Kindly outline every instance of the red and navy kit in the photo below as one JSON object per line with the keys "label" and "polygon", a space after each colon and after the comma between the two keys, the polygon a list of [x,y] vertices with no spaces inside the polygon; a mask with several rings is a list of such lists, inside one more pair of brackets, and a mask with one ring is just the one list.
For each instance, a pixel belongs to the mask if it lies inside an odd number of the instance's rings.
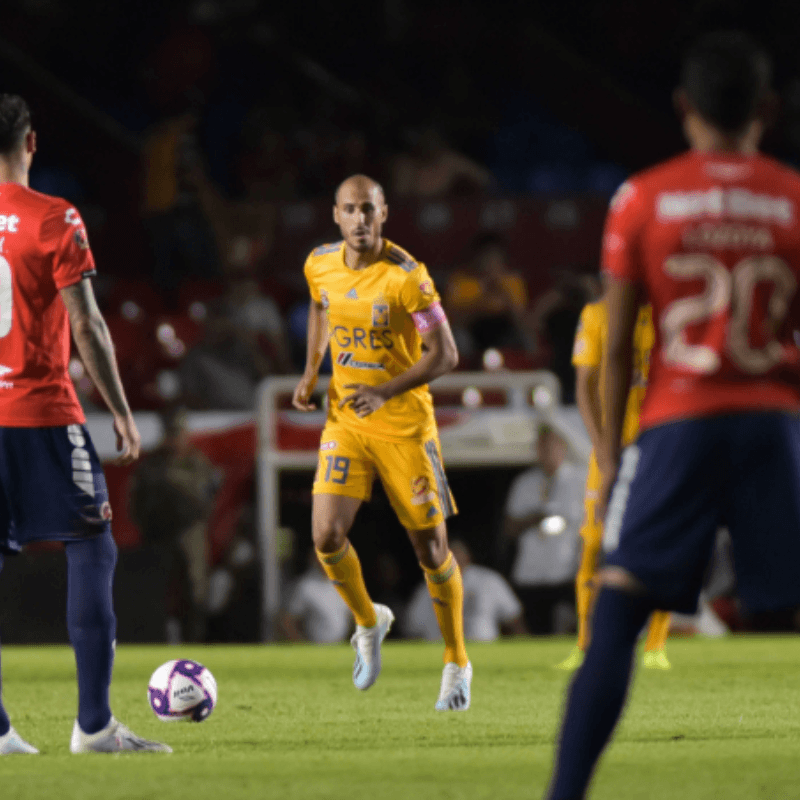
{"label": "red and navy kit", "polygon": [[66,540],[107,532],[111,514],[102,468],[84,425],[85,418],[68,372],[70,353],[70,329],[67,311],[59,291],[95,273],[95,265],[81,217],[75,208],[63,199],[47,196],[15,183],[0,184],[0,551],[15,551],[28,542],[42,540]]}
{"label": "red and navy kit", "polygon": [[800,327],[800,175],[765,156],[690,152],[635,177],[620,189],[609,212],[603,246],[603,266],[608,276],[637,285],[643,301],[652,304],[655,337],[638,441],[625,451],[606,520],[607,547],[616,545],[607,562],[625,568],[645,585],[658,608],[694,611],[718,527],[727,526],[732,536],[740,597],[751,611],[766,611],[800,604],[800,361],[793,333]]}

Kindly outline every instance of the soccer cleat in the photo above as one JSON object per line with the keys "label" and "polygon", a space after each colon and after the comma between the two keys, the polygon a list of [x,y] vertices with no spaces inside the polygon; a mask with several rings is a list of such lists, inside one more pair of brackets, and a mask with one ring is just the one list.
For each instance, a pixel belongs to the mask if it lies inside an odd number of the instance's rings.
{"label": "soccer cleat", "polygon": [[577,670],[582,665],[585,655],[584,651],[582,650],[576,645],[573,649],[568,657],[554,666],[555,669],[571,672]]}
{"label": "soccer cleat", "polygon": [[138,736],[112,716],[107,726],[95,734],[84,734],[76,719],[70,744],[70,751],[75,754],[88,752],[111,753],[127,751],[172,753],[172,749],[166,744],[147,740]]}
{"label": "soccer cleat", "polygon": [[671,669],[671,664],[668,659],[664,650],[660,650],[656,651],[645,651],[643,658],[643,667],[650,669],[667,670]]}
{"label": "soccer cleat", "polygon": [[439,697],[435,705],[436,711],[466,711],[470,706],[471,694],[472,667],[470,662],[463,668],[452,662],[444,666]]}
{"label": "soccer cleat", "polygon": [[21,738],[12,726],[7,733],[0,737],[0,755],[23,754],[39,754],[39,750]]}
{"label": "soccer cleat", "polygon": [[371,687],[377,679],[381,669],[381,644],[391,628],[395,618],[393,613],[386,605],[374,604],[377,621],[373,627],[356,626],[356,631],[351,638],[351,644],[356,652],[356,656],[353,669],[353,682],[356,688],[363,691]]}

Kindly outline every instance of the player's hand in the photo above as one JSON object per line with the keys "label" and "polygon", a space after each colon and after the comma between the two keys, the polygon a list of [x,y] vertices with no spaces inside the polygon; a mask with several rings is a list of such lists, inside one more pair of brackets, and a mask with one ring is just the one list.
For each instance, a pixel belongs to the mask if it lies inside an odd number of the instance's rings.
{"label": "player's hand", "polygon": [[339,408],[342,408],[349,403],[358,417],[362,418],[367,416],[380,408],[385,404],[386,400],[379,387],[369,386],[362,384],[348,384],[343,388],[356,390],[339,401]]}
{"label": "player's hand", "polygon": [[312,411],[317,409],[316,404],[308,401],[317,383],[317,374],[310,375],[304,374],[301,380],[298,384],[294,392],[292,400],[292,405],[297,409],[303,411]]}
{"label": "player's hand", "polygon": [[139,458],[141,447],[141,438],[133,416],[130,412],[126,415],[115,415],[113,424],[117,439],[116,444],[117,449],[120,453],[113,462],[119,465],[127,465]]}

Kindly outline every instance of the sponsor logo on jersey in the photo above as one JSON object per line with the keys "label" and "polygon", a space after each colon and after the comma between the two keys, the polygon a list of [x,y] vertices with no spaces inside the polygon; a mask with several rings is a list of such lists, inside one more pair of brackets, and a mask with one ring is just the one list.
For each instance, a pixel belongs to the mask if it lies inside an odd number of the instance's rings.
{"label": "sponsor logo on jersey", "polygon": [[431,281],[424,281],[418,286],[422,294],[427,297],[431,297],[434,296],[434,289],[433,285]]}
{"label": "sponsor logo on jersey", "polygon": [[17,215],[13,214],[11,215],[0,215],[0,232],[6,232],[14,233],[18,232],[18,227],[20,219]]}
{"label": "sponsor logo on jersey", "polygon": [[666,192],[659,194],[655,201],[659,220],[669,222],[702,217],[724,218],[776,223],[789,226],[794,220],[794,204],[788,198],[755,193],[739,188],[724,189],[716,187],[706,191],[680,192]]}
{"label": "sponsor logo on jersey", "polygon": [[319,449],[322,451],[326,451],[334,449],[338,446],[336,441],[328,441],[326,442],[322,442]]}
{"label": "sponsor logo on jersey", "polygon": [[389,323],[389,306],[381,294],[373,301],[372,308],[372,327],[388,327]]}
{"label": "sponsor logo on jersey", "polygon": [[358,298],[357,292],[356,292],[355,288],[353,288],[345,294],[345,299],[350,299],[357,300]]}
{"label": "sponsor logo on jersey", "polygon": [[431,518],[439,514],[439,510],[434,506],[431,506],[428,510],[427,514],[426,515],[427,518]]}
{"label": "sponsor logo on jersey", "polygon": [[422,505],[426,503],[435,501],[437,497],[436,493],[431,490],[429,479],[425,476],[419,476],[411,480],[411,489],[412,499],[411,501],[413,505]]}
{"label": "sponsor logo on jersey", "polygon": [[13,371],[13,368],[5,365],[0,364],[0,376],[7,374]]}
{"label": "sponsor logo on jersey", "polygon": [[81,222],[80,216],[75,208],[69,208],[65,214],[65,223],[78,226]]}
{"label": "sponsor logo on jersey", "polygon": [[342,325],[337,325],[332,328],[331,334],[334,340],[340,348],[362,348],[366,350],[373,350],[392,349],[394,345],[391,329],[378,330],[355,327],[351,329]]}
{"label": "sponsor logo on jersey", "polygon": [[359,360],[354,357],[354,353],[349,351],[343,351],[338,354],[336,361],[337,365],[350,367],[358,369],[373,370],[384,370],[384,365],[379,362],[372,362]]}

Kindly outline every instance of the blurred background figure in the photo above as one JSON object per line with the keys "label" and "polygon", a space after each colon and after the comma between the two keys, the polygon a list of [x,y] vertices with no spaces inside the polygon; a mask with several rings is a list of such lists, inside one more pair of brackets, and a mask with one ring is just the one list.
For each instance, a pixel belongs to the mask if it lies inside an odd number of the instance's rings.
{"label": "blurred background figure", "polygon": [[206,456],[192,444],[186,424],[186,412],[179,407],[163,414],[164,435],[161,443],[140,462],[133,475],[130,498],[130,513],[141,532],[144,544],[153,545],[165,563],[168,574],[168,584],[166,602],[167,640],[172,643],[183,641],[204,641],[209,568],[207,529],[221,477]]}
{"label": "blurred background figure", "polygon": [[487,169],[449,146],[440,132],[433,124],[408,135],[413,144],[408,151],[397,155],[392,162],[391,195],[398,198],[412,197],[429,199],[477,192],[488,187],[492,181],[492,175]]}
{"label": "blurred background figure", "polygon": [[574,580],[578,565],[580,549],[579,529],[583,516],[583,496],[586,477],[586,469],[566,461],[569,446],[563,435],[547,423],[539,427],[536,448],[538,465],[519,475],[512,483],[506,503],[503,531],[506,538],[516,546],[511,573],[512,582],[524,606],[526,624],[532,634],[565,633],[573,629],[575,622],[574,607],[575,599]]}
{"label": "blurred background figure", "polygon": [[[471,551],[462,540],[451,540],[450,548],[461,570],[464,587],[464,630],[466,639],[476,641],[494,641],[502,634],[520,635],[527,632],[523,617],[522,605],[509,584],[500,573],[487,567],[473,564]],[[405,615],[404,633],[407,637],[438,641],[441,637],[427,587],[424,582],[414,592]]]}
{"label": "blurred background figure", "polygon": [[334,643],[346,640],[353,629],[353,619],[350,611],[339,595],[334,584],[328,580],[312,548],[308,556],[308,568],[297,580],[289,592],[286,607],[281,617],[281,626],[287,639],[294,641],[307,641],[317,643]]}
{"label": "blurred background figure", "polygon": [[190,409],[231,410],[251,410],[255,407],[257,387],[261,380],[274,373],[274,366],[258,345],[257,334],[237,324],[224,308],[212,304],[209,309],[202,339],[190,349],[180,364],[178,369],[184,402]]}
{"label": "blurred background figure", "polygon": [[487,348],[523,348],[526,343],[523,315],[528,305],[527,287],[522,276],[508,267],[505,243],[496,233],[484,233],[476,237],[471,244],[471,255],[465,268],[451,273],[445,288],[445,306],[461,355],[468,358],[480,353]]}

